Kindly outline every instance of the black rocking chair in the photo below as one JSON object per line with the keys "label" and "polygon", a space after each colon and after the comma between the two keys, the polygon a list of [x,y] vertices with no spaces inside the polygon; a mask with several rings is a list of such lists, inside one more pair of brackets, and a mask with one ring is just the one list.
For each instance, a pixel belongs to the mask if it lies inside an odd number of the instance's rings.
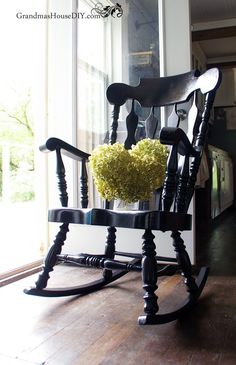
{"label": "black rocking chair", "polygon": [[[167,164],[166,175],[162,189],[158,208],[151,210],[144,204],[139,203],[139,210],[133,211],[123,211],[112,209],[110,202],[106,201],[103,209],[97,208],[88,208],[87,163],[90,155],[56,138],[49,138],[41,150],[45,152],[55,151],[57,159],[57,169],[58,183],[60,194],[61,208],[49,210],[49,222],[55,222],[62,223],[59,231],[45,259],[43,268],[34,287],[24,290],[27,294],[43,296],[61,296],[85,294],[95,291],[116,280],[130,271],[141,271],[144,291],[144,314],[139,317],[139,324],[156,324],[170,322],[181,316],[195,304],[205,285],[208,274],[208,267],[200,268],[196,279],[193,274],[193,269],[181,235],[181,231],[191,230],[192,218],[188,211],[195,187],[197,175],[207,135],[209,118],[216,91],[219,86],[221,77],[218,69],[212,68],[201,75],[197,70],[174,76],[151,79],[142,79],[137,87],[133,87],[120,83],[115,83],[108,87],[107,94],[108,101],[114,106],[112,124],[110,134],[110,144],[114,144],[116,140],[120,107],[128,100],[132,100],[132,109],[126,120],[127,130],[127,137],[125,141],[125,148],[129,149],[135,142],[135,134],[138,123],[138,118],[134,108],[134,100],[144,107],[150,108],[151,112],[146,122],[146,128],[147,138],[155,137],[157,119],[154,115],[154,107],[171,106],[173,112],[169,112],[168,126],[161,129],[159,137],[161,143],[170,146],[170,151]],[[96,255],[87,254],[69,255],[60,254],[65,241],[70,223],[75,224],[107,226],[104,254]],[[53,288],[47,287],[49,276],[56,264],[62,262],[74,263],[79,266],[94,267],[101,270],[101,279],[85,285],[63,288]],[[184,279],[187,293],[186,298],[182,306],[172,312],[164,314],[158,314],[159,310],[156,293],[158,276],[174,274],[177,266]],[[62,158],[62,153],[81,162],[81,208],[69,208],[65,170]],[[144,231],[143,238],[142,252],[136,254],[117,252],[115,247],[116,237],[116,227],[122,227],[128,229],[140,229]],[[176,259],[157,256],[152,230],[170,231],[173,247],[176,254]],[[115,260],[116,255],[130,257],[130,261]],[[189,111],[185,112],[181,103],[187,103],[191,104]],[[185,125],[186,133],[180,127],[181,123]],[[164,266],[159,263],[169,263]]]}

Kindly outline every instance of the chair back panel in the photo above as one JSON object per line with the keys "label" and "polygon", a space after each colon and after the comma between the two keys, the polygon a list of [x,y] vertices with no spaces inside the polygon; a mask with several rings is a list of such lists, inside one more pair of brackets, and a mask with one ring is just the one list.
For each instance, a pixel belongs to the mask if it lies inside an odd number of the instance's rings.
{"label": "chair back panel", "polygon": [[[155,79],[141,79],[139,85],[135,87],[120,83],[115,83],[109,86],[107,90],[107,99],[113,106],[113,117],[110,134],[110,144],[116,143],[120,107],[125,104],[127,100],[132,100],[132,105],[131,110],[126,119],[127,137],[124,144],[126,149],[130,149],[133,144],[136,144],[135,134],[138,123],[138,116],[135,110],[135,101],[141,105],[141,107],[150,107],[150,113],[145,122],[147,137],[151,138],[155,136],[158,121],[154,113],[154,107],[171,106],[173,108],[168,120],[168,127],[162,128],[159,136],[161,143],[166,144],[171,146],[167,165],[166,176],[163,187],[161,202],[161,209],[165,211],[173,210],[182,213],[186,213],[193,195],[195,184],[203,150],[206,140],[210,113],[214,100],[216,90],[220,84],[221,78],[220,71],[216,68],[211,68],[201,75],[198,70],[189,72],[179,75],[159,78]],[[181,104],[191,101],[191,106],[188,112],[181,108]],[[185,123],[186,134],[180,127],[181,121]]]}

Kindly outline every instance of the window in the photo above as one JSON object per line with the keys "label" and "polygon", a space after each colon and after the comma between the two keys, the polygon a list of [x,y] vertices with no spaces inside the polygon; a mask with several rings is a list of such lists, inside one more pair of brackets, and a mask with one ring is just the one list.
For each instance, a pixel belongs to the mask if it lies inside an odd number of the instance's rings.
{"label": "window", "polygon": [[0,189],[1,251],[3,258],[0,265],[0,280],[3,273],[25,266],[29,269],[29,263],[38,262],[43,252],[44,240],[44,235],[41,223],[42,212],[41,185],[39,166],[35,152],[38,147],[44,125],[46,104],[45,87],[46,23],[40,20],[26,18],[27,15],[46,11],[46,0],[22,0],[19,7],[19,1],[12,0],[0,4],[0,18],[1,30],[0,34],[1,50],[0,85]]}
{"label": "window", "polygon": [[[85,15],[78,18],[78,75],[78,143],[81,148],[89,152],[99,143],[103,143],[110,123],[109,111],[107,109],[105,97],[105,92],[108,85],[113,82],[126,82],[132,85],[137,85],[140,77],[153,77],[159,75],[159,50],[158,27],[158,9],[157,0],[150,0],[148,3],[140,1],[120,1],[122,12],[122,16],[117,16],[118,10],[111,15],[104,16],[105,8],[114,9],[115,2],[108,1],[104,2],[104,5],[87,0],[78,0],[78,12]],[[97,7],[100,11],[96,12]]]}
{"label": "window", "polygon": [[[132,85],[137,85],[140,77],[153,77],[159,75],[158,9],[157,0],[150,0],[147,4],[141,1],[120,1],[121,8],[120,13],[116,2],[106,1],[102,4],[87,0],[78,0],[78,14],[85,14],[77,19],[77,88],[78,92],[77,131],[77,144],[80,149],[90,152],[99,144],[107,142],[108,138],[108,133],[111,117],[111,109],[106,100],[106,87],[113,82],[125,82]],[[122,141],[125,127],[124,122],[126,113],[125,110],[121,116],[118,134],[118,139]],[[89,193],[96,199],[96,194],[92,191],[92,180]],[[145,120],[147,115],[140,115],[141,119]]]}

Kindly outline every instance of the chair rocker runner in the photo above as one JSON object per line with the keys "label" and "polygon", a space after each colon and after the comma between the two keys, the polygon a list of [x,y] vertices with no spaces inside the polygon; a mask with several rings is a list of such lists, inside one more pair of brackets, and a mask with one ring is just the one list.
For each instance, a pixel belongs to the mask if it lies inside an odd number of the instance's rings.
{"label": "chair rocker runner", "polygon": [[[127,130],[127,137],[124,144],[126,149],[130,149],[136,142],[135,135],[138,123],[138,117],[135,111],[135,103],[139,103],[143,107],[150,107],[150,114],[146,121],[146,137],[156,139],[157,121],[155,114],[155,108],[163,106],[171,106],[172,110],[169,116],[167,126],[161,129],[159,138],[161,143],[170,146],[165,178],[161,193],[159,207],[154,210],[149,209],[147,204],[139,204],[139,211],[123,211],[112,209],[112,202],[105,201],[105,208],[88,208],[87,163],[90,155],[57,138],[51,138],[40,148],[42,152],[56,151],[58,185],[62,208],[49,210],[49,222],[56,222],[61,223],[59,231],[45,259],[43,268],[34,287],[25,289],[25,293],[42,296],[61,296],[85,294],[95,291],[116,280],[130,271],[141,271],[144,293],[144,314],[139,317],[139,324],[152,324],[165,323],[176,319],[181,316],[195,304],[206,282],[208,274],[208,268],[204,267],[200,269],[198,276],[194,278],[192,266],[181,235],[181,231],[191,230],[192,218],[188,210],[194,191],[198,171],[207,135],[209,117],[216,91],[220,83],[220,71],[214,67],[201,75],[197,70],[178,75],[153,79],[141,79],[139,85],[134,87],[121,83],[116,83],[109,86],[107,90],[107,99],[113,106],[113,117],[110,134],[110,144],[116,143],[120,108],[128,100],[132,100],[132,108],[126,120]],[[107,234],[104,253],[97,255],[86,254],[70,255],[60,254],[65,241],[70,223],[76,224],[107,226]],[[81,286],[61,288],[51,288],[47,286],[49,275],[56,264],[61,262],[73,263],[79,266],[94,267],[102,270],[101,279]],[[164,275],[173,275],[177,268],[179,269],[186,285],[186,299],[182,306],[170,313],[160,314],[156,294],[158,277]],[[77,160],[81,166],[81,208],[69,208],[65,170],[62,158],[62,154]],[[128,229],[140,229],[142,233],[142,252],[135,254],[116,251],[116,227],[122,227]],[[172,239],[173,248],[176,253],[176,259],[157,256],[153,230],[169,231]],[[182,104],[191,101],[191,109],[186,113]],[[128,262],[116,260],[115,256],[122,256],[131,258]],[[160,262],[167,262],[167,266],[159,265]],[[199,100],[202,111],[198,106]]]}

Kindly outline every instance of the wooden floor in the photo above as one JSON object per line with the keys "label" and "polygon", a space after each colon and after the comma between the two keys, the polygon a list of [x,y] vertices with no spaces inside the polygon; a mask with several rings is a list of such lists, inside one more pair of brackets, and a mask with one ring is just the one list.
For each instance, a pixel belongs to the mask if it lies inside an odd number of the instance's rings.
{"label": "wooden floor", "polygon": [[[138,326],[136,317],[143,312],[142,290],[141,286],[140,275],[136,273],[129,274],[103,290],[83,297],[57,298],[43,298],[28,296],[22,293],[23,288],[33,282],[34,278],[30,277],[0,289],[1,298],[0,329],[1,333],[0,348],[0,365],[31,365],[35,364],[60,365],[124,365],[138,364],[143,365],[153,364],[158,365],[206,365],[211,364],[236,365],[236,251],[234,247],[236,232],[236,213],[228,214],[207,240],[202,237],[199,261],[210,262],[211,274],[197,308],[183,320],[157,326]],[[159,283],[158,293],[160,306],[169,309],[181,299],[178,293],[183,291],[183,285],[177,277],[166,278]],[[53,280],[66,280],[67,284],[73,285],[79,277],[83,280],[87,271],[68,267],[57,267],[59,278]],[[92,280],[96,274],[92,269],[90,276]]]}

